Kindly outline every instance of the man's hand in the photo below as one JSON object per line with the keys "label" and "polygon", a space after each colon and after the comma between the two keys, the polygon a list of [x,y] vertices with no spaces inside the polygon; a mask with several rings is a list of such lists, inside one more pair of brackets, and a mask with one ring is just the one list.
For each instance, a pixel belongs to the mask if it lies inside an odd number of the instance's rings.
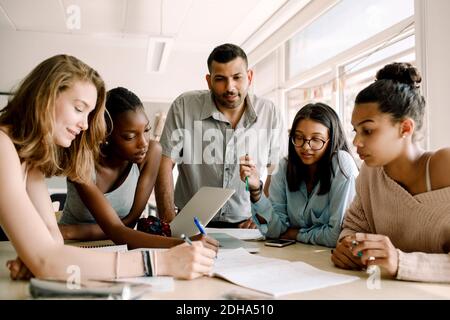
{"label": "man's hand", "polygon": [[255,223],[253,221],[251,217],[250,218],[244,221],[239,224],[238,223],[238,228],[247,229],[256,229],[257,227]]}
{"label": "man's hand", "polygon": [[246,182],[246,178],[248,178],[248,182],[249,188],[250,190],[254,190],[259,188],[260,179],[258,171],[256,165],[254,164],[252,159],[247,155],[245,156],[240,157],[239,162],[240,160],[240,177],[243,182]]}

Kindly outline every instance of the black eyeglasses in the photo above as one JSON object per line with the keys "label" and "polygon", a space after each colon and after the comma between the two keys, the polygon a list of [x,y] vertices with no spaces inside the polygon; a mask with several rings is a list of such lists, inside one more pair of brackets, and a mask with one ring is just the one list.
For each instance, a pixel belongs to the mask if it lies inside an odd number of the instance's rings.
{"label": "black eyeglasses", "polygon": [[301,136],[295,136],[290,139],[292,143],[295,147],[302,148],[306,142],[313,151],[318,151],[322,149],[324,146],[329,140],[329,139],[325,141],[319,138],[315,138],[307,139]]}

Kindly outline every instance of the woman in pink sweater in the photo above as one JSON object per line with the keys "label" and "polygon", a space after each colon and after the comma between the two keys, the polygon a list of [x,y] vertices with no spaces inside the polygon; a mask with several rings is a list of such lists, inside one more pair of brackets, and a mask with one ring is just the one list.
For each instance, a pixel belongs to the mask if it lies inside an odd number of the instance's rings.
{"label": "woman in pink sweater", "polygon": [[332,260],[336,266],[348,269],[359,269],[374,265],[379,266],[385,276],[402,280],[441,282],[450,282],[450,147],[431,152],[424,151],[417,143],[417,133],[422,127],[425,105],[425,101],[419,90],[421,77],[416,68],[407,63],[393,63],[378,71],[375,82],[360,92],[356,98],[352,121],[356,134],[353,142],[360,157],[364,161],[356,185],[356,196],[346,214],[337,246],[332,255]]}

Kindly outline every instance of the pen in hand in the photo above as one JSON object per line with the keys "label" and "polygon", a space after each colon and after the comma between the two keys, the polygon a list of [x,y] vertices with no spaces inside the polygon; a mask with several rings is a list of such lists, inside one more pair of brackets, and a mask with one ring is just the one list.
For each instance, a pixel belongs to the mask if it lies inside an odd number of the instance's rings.
{"label": "pen in hand", "polygon": [[206,231],[204,227],[197,217],[194,217],[194,222],[196,226],[199,230],[201,234],[206,235],[207,235]]}
{"label": "pen in hand", "polygon": [[192,245],[192,241],[187,237],[186,236],[185,234],[181,234],[181,238],[187,243],[190,245]]}
{"label": "pen in hand", "polygon": [[[196,226],[199,230],[201,234],[206,236],[207,235],[206,231],[204,227],[200,221],[197,217],[194,217],[194,222]],[[215,258],[217,258],[217,251],[216,254]]]}
{"label": "pen in hand", "polygon": [[[246,152],[245,158],[246,164],[248,164],[249,148],[249,138],[247,135],[245,138],[245,154]],[[248,176],[245,177],[246,190],[247,192],[249,191],[249,187]]]}

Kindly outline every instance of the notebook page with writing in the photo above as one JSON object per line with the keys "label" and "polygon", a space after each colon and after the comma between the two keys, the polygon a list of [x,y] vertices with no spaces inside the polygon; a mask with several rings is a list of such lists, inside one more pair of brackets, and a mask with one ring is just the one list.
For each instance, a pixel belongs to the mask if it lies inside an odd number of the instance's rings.
{"label": "notebook page with writing", "polygon": [[213,275],[229,281],[235,284],[261,292],[276,297],[283,295],[311,290],[347,283],[359,279],[359,277],[343,275],[335,273],[323,271],[305,263],[301,262],[292,262],[285,260],[257,256],[250,254],[243,249],[238,249],[220,252],[214,267]]}

